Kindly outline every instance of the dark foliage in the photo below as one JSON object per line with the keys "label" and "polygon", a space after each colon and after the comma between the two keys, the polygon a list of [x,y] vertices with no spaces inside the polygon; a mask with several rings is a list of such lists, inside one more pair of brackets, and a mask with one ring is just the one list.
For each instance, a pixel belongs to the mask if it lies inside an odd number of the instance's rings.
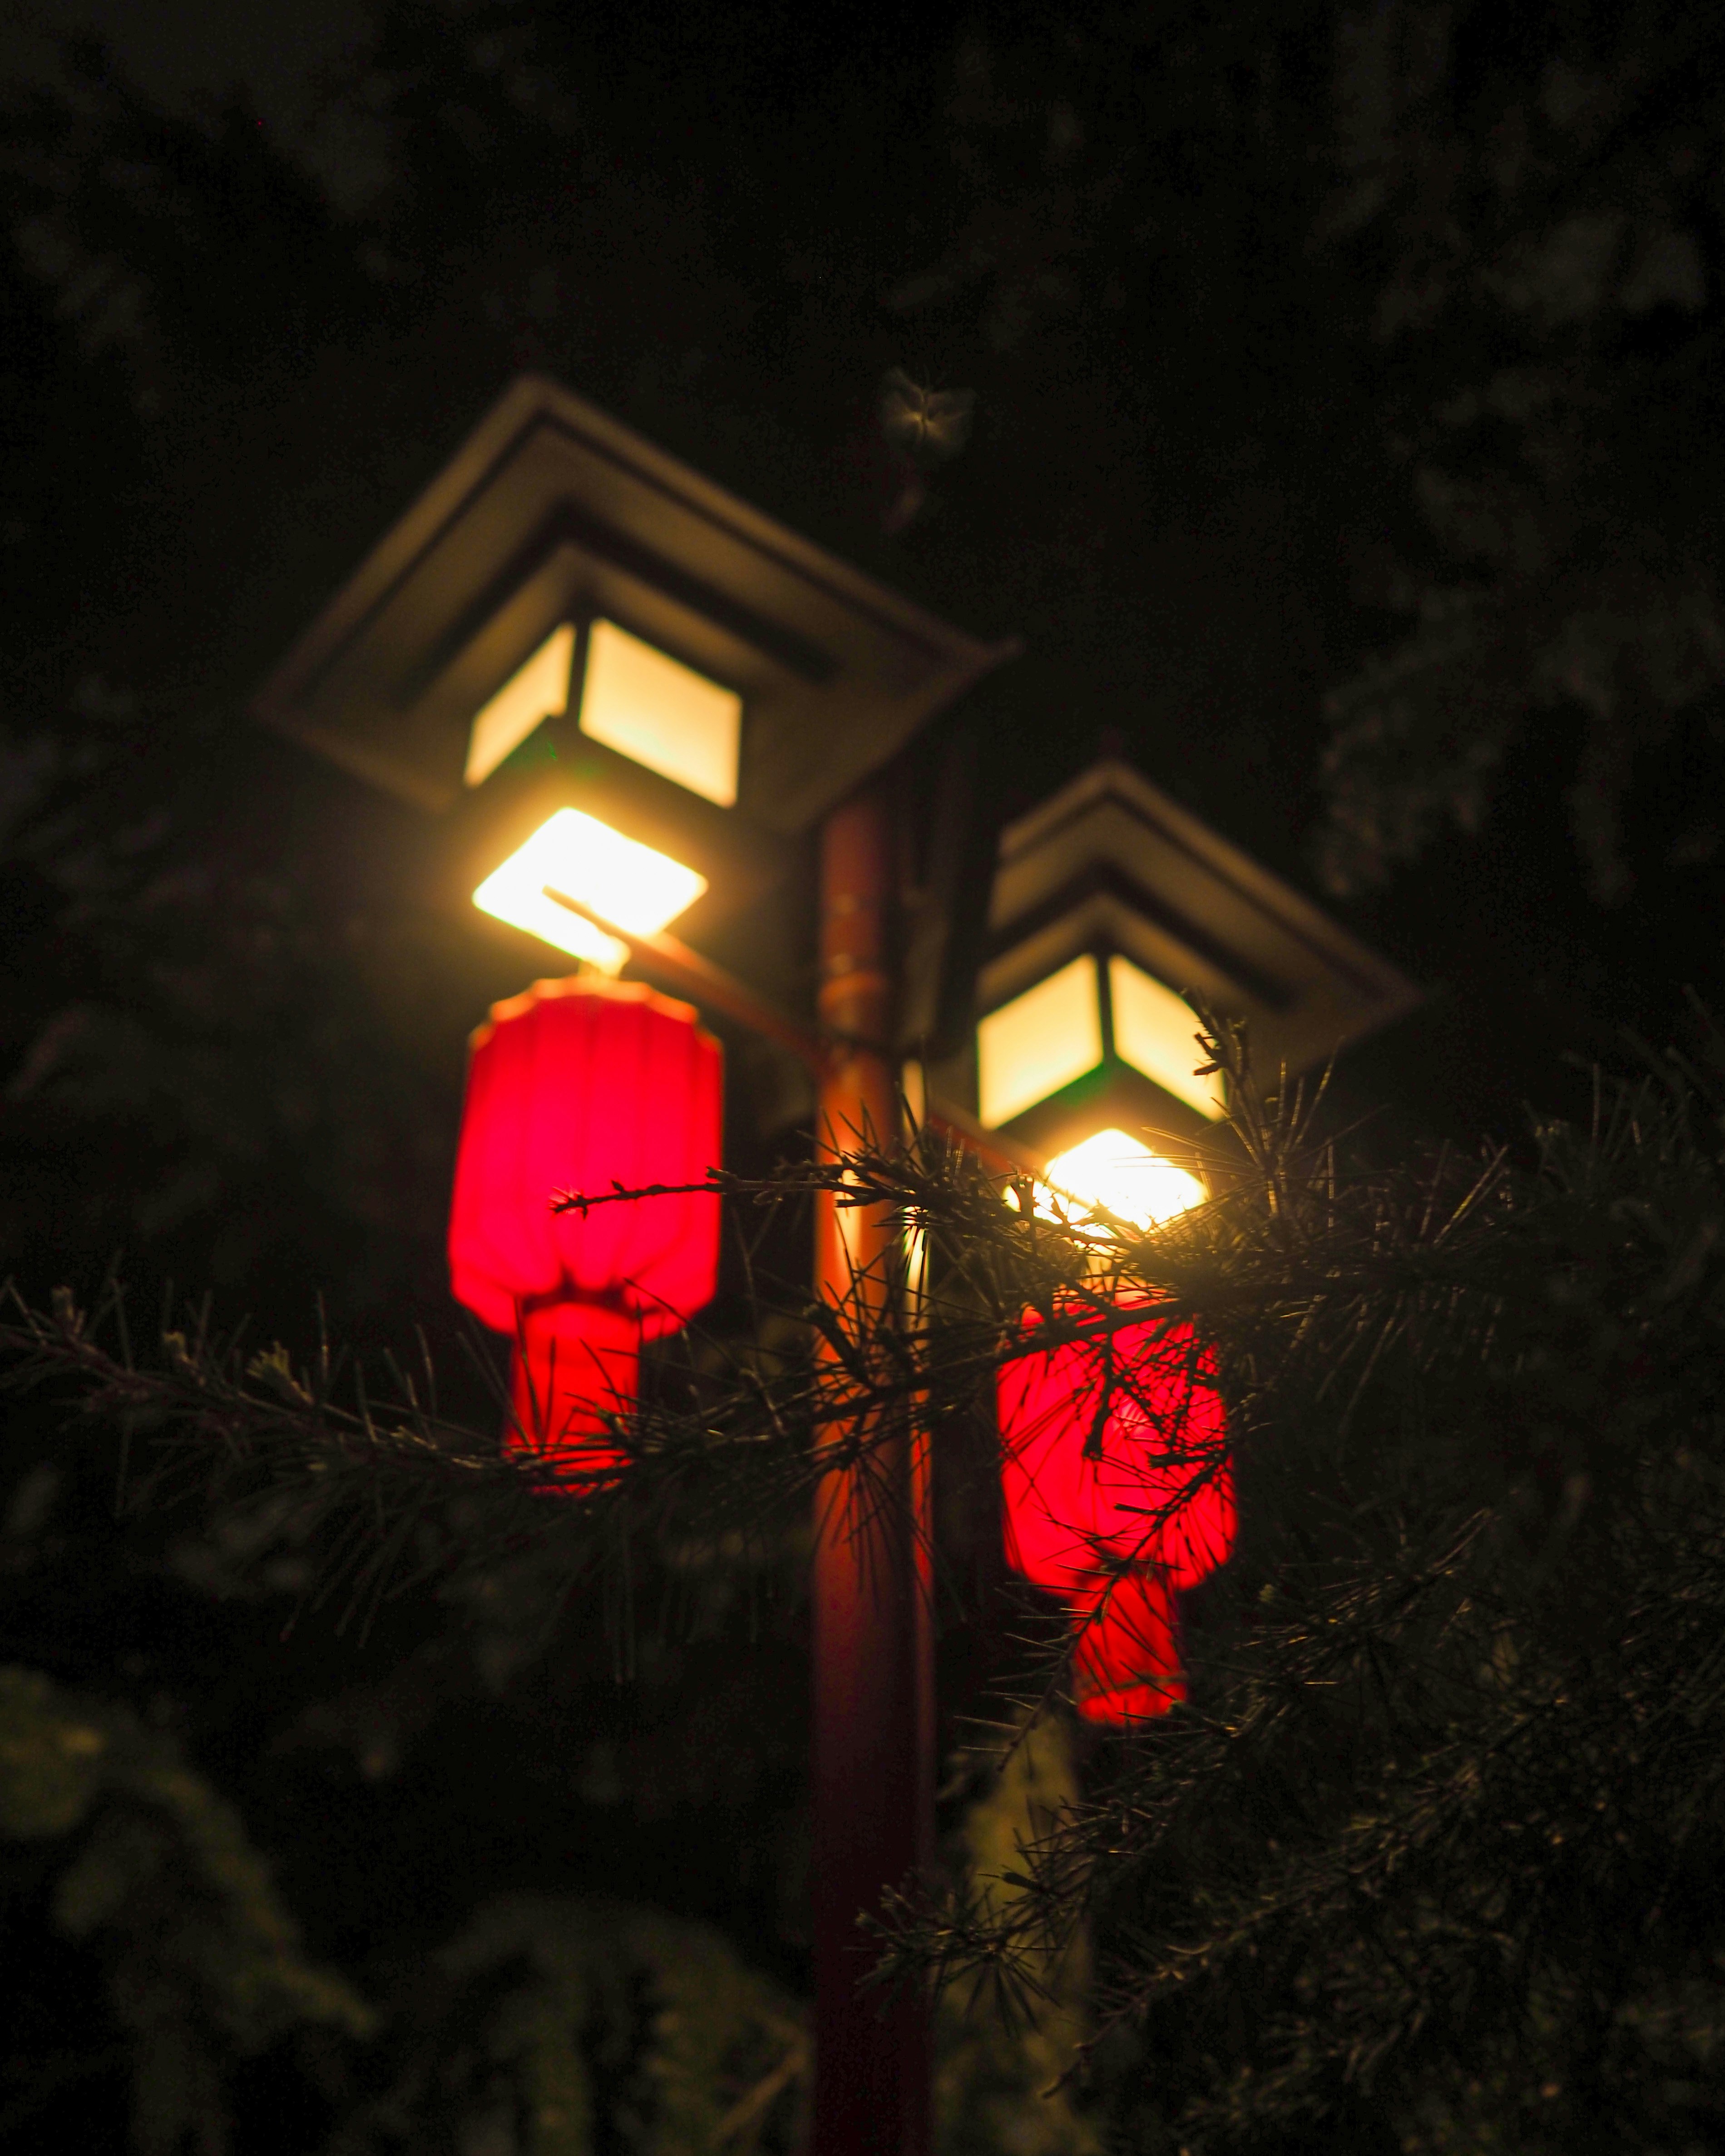
{"label": "dark foliage", "polygon": [[[748,1361],[692,1408],[666,1399],[629,1429],[629,1468],[547,1524],[522,1527],[539,1469],[490,1457],[406,1401],[384,1417],[335,1409],[321,1376],[169,1335],[164,1361],[135,1365],[69,1308],[13,1322],[20,1376],[69,1382],[81,1413],[153,1424],[139,1456],[198,1467],[223,1502],[305,1509],[313,1577],[357,1588],[429,1568],[453,1592],[510,1546],[548,1599],[588,1574],[626,1582],[634,1547],[679,1534],[723,1562],[802,1506],[825,1426],[844,1456],[865,1462],[871,1430],[916,1403],[935,1434],[972,1413],[999,1363],[1060,1324],[1077,1332],[1119,1324],[1121,1289],[1147,1290],[1214,1347],[1243,1501],[1240,1548],[1195,1604],[1188,1640],[1195,1702],[1095,1760],[1089,1793],[1060,1801],[997,1886],[973,1881],[947,1902],[907,1902],[886,1963],[1035,2001],[1086,1925],[1100,1947],[1093,2076],[1132,2146],[1246,2148],[1340,2127],[1406,2148],[1683,2147],[1717,2124],[1720,1937],[1707,1884],[1717,1860],[1722,1683],[1717,1362],[1722,1099],[1716,1080],[1673,1060],[1640,1081],[1602,1088],[1592,1130],[1545,1129],[1532,1168],[1445,1158],[1363,1175],[1312,1141],[1309,1109],[1240,1091],[1235,1172],[1213,1204],[1146,1239],[1014,1209],[962,1156],[848,1163],[846,1188],[914,1219],[932,1239],[937,1286],[918,1322],[877,1324],[845,1354]],[[1027,1703],[1053,1711],[1060,1666],[1023,1661]],[[794,1201],[806,1173],[731,1199]]]}

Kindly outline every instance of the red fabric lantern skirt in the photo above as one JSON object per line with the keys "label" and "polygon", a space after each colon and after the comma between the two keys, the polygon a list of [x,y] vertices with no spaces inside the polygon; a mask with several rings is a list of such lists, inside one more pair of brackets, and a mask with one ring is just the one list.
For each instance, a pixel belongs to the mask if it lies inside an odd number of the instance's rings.
{"label": "red fabric lantern skirt", "polygon": [[1226,1558],[1234,1542],[1236,1517],[1222,1404],[1213,1384],[1214,1365],[1188,1324],[1168,1325],[1148,1298],[1132,1297],[1117,1306],[1144,1312],[1143,1322],[1091,1332],[1004,1366],[997,1383],[1006,1554],[1014,1570],[1066,1599],[1081,1627],[1075,1655],[1075,1695],[1083,1712],[1106,1722],[1162,1712],[1185,1693],[1179,1676],[1174,1591],[1195,1585]]}
{"label": "red fabric lantern skirt", "polygon": [[511,1450],[529,1449],[578,1474],[602,1473],[618,1466],[620,1456],[610,1435],[609,1417],[628,1414],[638,1395],[642,1329],[633,1315],[598,1303],[574,1301],[524,1308],[511,1363],[511,1422],[506,1440]]}
{"label": "red fabric lantern skirt", "polygon": [[1086,1594],[1070,1605],[1076,1637],[1072,1665],[1074,1702],[1082,1717],[1099,1722],[1119,1725],[1160,1715],[1187,1696],[1178,1648],[1178,1624],[1173,1591],[1166,1580],[1151,1573],[1131,1572],[1108,1579],[1093,1578]]}
{"label": "red fabric lantern skirt", "polygon": [[485,1323],[516,1337],[513,1442],[585,1471],[614,1464],[619,1455],[604,1440],[606,1414],[626,1412],[636,1397],[640,1343],[676,1329],[712,1296],[717,1281],[719,1199],[699,1189],[555,1213],[552,1201],[565,1192],[602,1198],[616,1188],[699,1184],[720,1164],[722,1069],[719,1045],[699,1026],[694,1009],[641,986],[589,975],[540,983],[494,1009],[473,1038],[450,1218],[449,1246],[453,1292]]}

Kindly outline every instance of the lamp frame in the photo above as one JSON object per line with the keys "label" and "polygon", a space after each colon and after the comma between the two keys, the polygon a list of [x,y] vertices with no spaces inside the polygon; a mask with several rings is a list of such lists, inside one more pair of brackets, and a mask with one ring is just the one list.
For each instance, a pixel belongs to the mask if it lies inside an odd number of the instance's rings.
{"label": "lamp frame", "polygon": [[[1117,1049],[1109,960],[1114,955],[1139,960],[1110,942],[1097,940],[1079,952],[1062,952],[1062,968],[1081,956],[1091,964],[1102,1053],[1097,1064],[1000,1124],[999,1134],[1044,1160],[1058,1154],[1101,1129],[1120,1127],[1183,1167],[1190,1158],[1214,1149],[1218,1124],[1172,1094],[1122,1056]],[[1012,994],[999,999],[993,1007],[999,1009],[1038,983],[1035,977],[1016,983]]]}

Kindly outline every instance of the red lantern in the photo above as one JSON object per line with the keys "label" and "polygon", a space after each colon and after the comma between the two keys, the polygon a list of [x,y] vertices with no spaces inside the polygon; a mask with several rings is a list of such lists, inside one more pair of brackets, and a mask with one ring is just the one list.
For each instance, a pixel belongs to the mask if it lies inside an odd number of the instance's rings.
{"label": "red lantern", "polygon": [[[1066,1598],[1082,1626],[1075,1659],[1075,1694],[1082,1712],[1100,1721],[1161,1712],[1184,1694],[1178,1674],[1173,1591],[1195,1585],[1224,1560],[1233,1544],[1236,1517],[1221,1403],[1213,1386],[1213,1365],[1187,1324],[1168,1325],[1147,1297],[1132,1297],[1116,1306],[1144,1311],[1142,1323],[1089,1329],[1084,1337],[1005,1365],[998,1384],[1007,1559],[1019,1572]],[[1097,1428],[1098,1407],[1111,1385],[1108,1410]],[[1082,1319],[1085,1307],[1076,1304],[1062,1314]]]}
{"label": "red lantern", "polygon": [[619,1455],[603,1439],[605,1414],[625,1411],[636,1397],[640,1342],[675,1330],[713,1296],[716,1280],[720,1203],[714,1194],[692,1192],[553,1213],[555,1195],[701,1183],[720,1162],[721,1055],[691,1008],[636,984],[587,976],[542,982],[494,1009],[472,1042],[448,1243],[453,1291],[484,1323],[516,1337],[511,1443],[590,1471],[615,1465]]}

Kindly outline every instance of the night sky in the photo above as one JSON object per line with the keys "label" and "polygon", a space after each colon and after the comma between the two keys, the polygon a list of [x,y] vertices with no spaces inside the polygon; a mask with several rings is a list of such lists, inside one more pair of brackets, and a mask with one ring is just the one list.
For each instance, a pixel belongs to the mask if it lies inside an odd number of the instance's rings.
{"label": "night sky", "polygon": [[10,0],[0,20],[0,54],[7,69],[52,69],[54,40],[76,33],[103,39],[122,67],[151,95],[180,108],[240,90],[274,121],[290,123],[302,117],[309,83],[316,73],[348,47],[366,11],[321,0],[233,8],[212,0],[148,0],[148,4],[128,4],[128,0],[88,0],[88,4],[59,4],[59,0]]}
{"label": "night sky", "polygon": [[[1629,788],[1612,811],[1637,862],[1599,904],[1565,807],[1586,772],[1577,710],[1543,700],[1491,752],[1483,819],[1440,814],[1415,863],[1343,898],[1316,877],[1327,697],[1405,634],[1396,562],[1430,542],[1403,440],[1486,348],[1471,322],[1418,349],[1374,340],[1373,288],[1393,263],[1388,233],[1349,253],[1313,239],[1337,198],[1318,151],[1335,104],[1333,36],[1322,9],[1277,21],[1274,63],[1224,53],[1218,103],[1176,24],[1130,65],[1111,66],[1105,38],[1012,8],[973,23],[942,10],[594,8],[533,32],[572,83],[572,147],[489,140],[418,77],[412,136],[342,64],[364,64],[363,18],[307,2],[295,8],[14,10],[8,49],[42,72],[49,33],[75,26],[105,38],[119,71],[234,163],[215,235],[146,278],[152,293],[181,277],[203,342],[146,435],[100,450],[85,417],[72,427],[127,505],[93,553],[67,534],[96,502],[66,451],[50,548],[24,547],[21,573],[41,583],[17,660],[37,693],[92,670],[164,699],[233,708],[521,365],[541,366],[762,506],[979,634],[1022,637],[1026,652],[980,699],[983,824],[1029,807],[1117,736],[1149,776],[1332,906],[1433,992],[1425,1014],[1353,1060],[1363,1086],[1453,1133],[1512,1131],[1525,1101],[1577,1098],[1567,1063],[1681,1024],[1680,984],[1710,989],[1717,961],[1704,923],[1715,840],[1675,828],[1712,774],[1709,736],[1668,742],[1628,716],[1603,755]],[[974,435],[950,467],[907,476],[880,436],[879,383],[888,368],[976,395]],[[1538,54],[1470,18],[1454,88],[1486,110]]]}

